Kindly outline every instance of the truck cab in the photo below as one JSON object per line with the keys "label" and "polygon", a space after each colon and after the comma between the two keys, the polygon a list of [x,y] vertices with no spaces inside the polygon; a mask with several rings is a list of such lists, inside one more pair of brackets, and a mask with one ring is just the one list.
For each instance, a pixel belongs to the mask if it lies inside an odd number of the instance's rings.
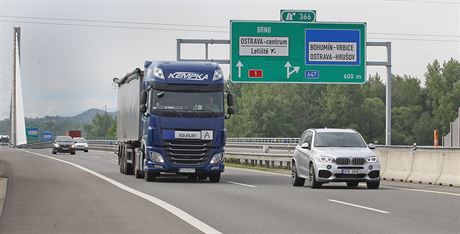
{"label": "truck cab", "polygon": [[[224,148],[226,141],[226,130],[224,124],[224,120],[234,113],[233,106],[233,95],[225,93],[223,73],[218,64],[207,62],[156,62],[146,61],[144,65],[144,73],[138,71],[140,81],[139,106],[139,142],[131,140],[126,141],[124,136],[128,136],[133,129],[132,124],[118,124],[118,130],[119,139],[125,139],[127,149],[121,149],[121,163],[132,164],[123,169],[131,170],[138,177],[143,177],[150,182],[162,174],[169,173],[182,174],[194,179],[203,179],[208,178],[212,182],[219,182],[221,174],[224,170]],[[227,100],[228,107],[225,111],[225,99]],[[126,114],[132,111],[121,110]],[[125,107],[132,106],[125,103]],[[124,116],[128,119],[133,116]]]}

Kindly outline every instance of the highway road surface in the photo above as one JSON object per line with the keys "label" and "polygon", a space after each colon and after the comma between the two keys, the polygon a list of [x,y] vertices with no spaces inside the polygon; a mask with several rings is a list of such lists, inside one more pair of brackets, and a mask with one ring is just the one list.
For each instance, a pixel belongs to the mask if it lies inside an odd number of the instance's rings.
{"label": "highway road surface", "polygon": [[156,182],[149,182],[119,173],[115,154],[110,152],[92,151],[88,153],[79,152],[75,155],[65,154],[52,155],[50,149],[34,150],[23,150],[0,148],[0,176],[8,178],[7,193],[0,225],[0,233],[210,233],[398,233],[460,233],[460,188],[392,182],[383,182],[379,190],[368,190],[363,183],[356,189],[347,189],[345,183],[327,184],[321,189],[313,190],[307,187],[292,187],[289,176],[241,169],[226,168],[219,184],[212,184],[207,181],[189,181],[185,177],[173,176],[161,178]]}

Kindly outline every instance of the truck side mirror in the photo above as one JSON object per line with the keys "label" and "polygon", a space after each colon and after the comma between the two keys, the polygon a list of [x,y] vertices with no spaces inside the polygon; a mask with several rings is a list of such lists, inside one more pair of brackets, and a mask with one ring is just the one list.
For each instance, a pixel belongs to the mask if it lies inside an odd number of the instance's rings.
{"label": "truck side mirror", "polygon": [[147,110],[147,106],[145,104],[141,104],[139,107],[140,114],[141,113],[145,113]]}
{"label": "truck side mirror", "polygon": [[225,115],[225,119],[229,119],[232,114],[235,114],[235,109],[231,106],[229,106],[227,110],[227,114]]}
{"label": "truck side mirror", "polygon": [[235,109],[231,106],[229,106],[227,110],[227,113],[231,115],[235,114]]}
{"label": "truck side mirror", "polygon": [[234,104],[234,97],[232,93],[228,93],[227,96],[227,105],[229,106],[233,106]]}

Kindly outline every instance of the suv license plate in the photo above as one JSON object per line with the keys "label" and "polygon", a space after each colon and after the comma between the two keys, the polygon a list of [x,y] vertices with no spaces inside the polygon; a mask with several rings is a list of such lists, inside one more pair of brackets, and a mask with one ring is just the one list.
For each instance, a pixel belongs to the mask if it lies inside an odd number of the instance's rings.
{"label": "suv license plate", "polygon": [[195,173],[195,168],[179,168],[179,172],[182,173]]}
{"label": "suv license plate", "polygon": [[361,170],[355,169],[343,169],[342,172],[344,174],[358,174],[360,171]]}

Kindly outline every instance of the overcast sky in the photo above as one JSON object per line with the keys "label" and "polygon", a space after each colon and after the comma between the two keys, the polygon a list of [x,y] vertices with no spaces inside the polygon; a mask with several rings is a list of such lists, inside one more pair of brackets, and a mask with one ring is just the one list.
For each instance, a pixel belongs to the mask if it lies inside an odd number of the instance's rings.
{"label": "overcast sky", "polygon": [[[234,1],[195,1],[191,0],[175,1],[125,1],[31,0],[0,0],[0,119],[8,118],[12,77],[13,55],[13,27],[21,26],[21,63],[25,113],[28,118],[49,115],[73,115],[90,108],[116,110],[116,92],[111,83],[113,77],[120,77],[137,67],[142,67],[145,60],[176,60],[176,39],[229,39],[229,21],[233,19],[244,20],[279,20],[279,9],[316,9],[318,21],[353,22],[367,22],[368,41],[392,41],[393,74],[415,76],[423,82],[427,64],[435,59],[445,61],[451,58],[460,59],[460,0],[419,0],[311,1],[307,0],[299,1],[258,1],[254,0]],[[188,45],[182,55],[191,58],[204,57],[204,48]],[[229,59],[229,48],[225,46],[211,48],[211,57]],[[384,49],[368,48],[368,60],[385,60]],[[368,75],[378,72],[381,76],[386,77],[385,68],[368,67]],[[228,65],[223,65],[224,71],[228,77]]]}

